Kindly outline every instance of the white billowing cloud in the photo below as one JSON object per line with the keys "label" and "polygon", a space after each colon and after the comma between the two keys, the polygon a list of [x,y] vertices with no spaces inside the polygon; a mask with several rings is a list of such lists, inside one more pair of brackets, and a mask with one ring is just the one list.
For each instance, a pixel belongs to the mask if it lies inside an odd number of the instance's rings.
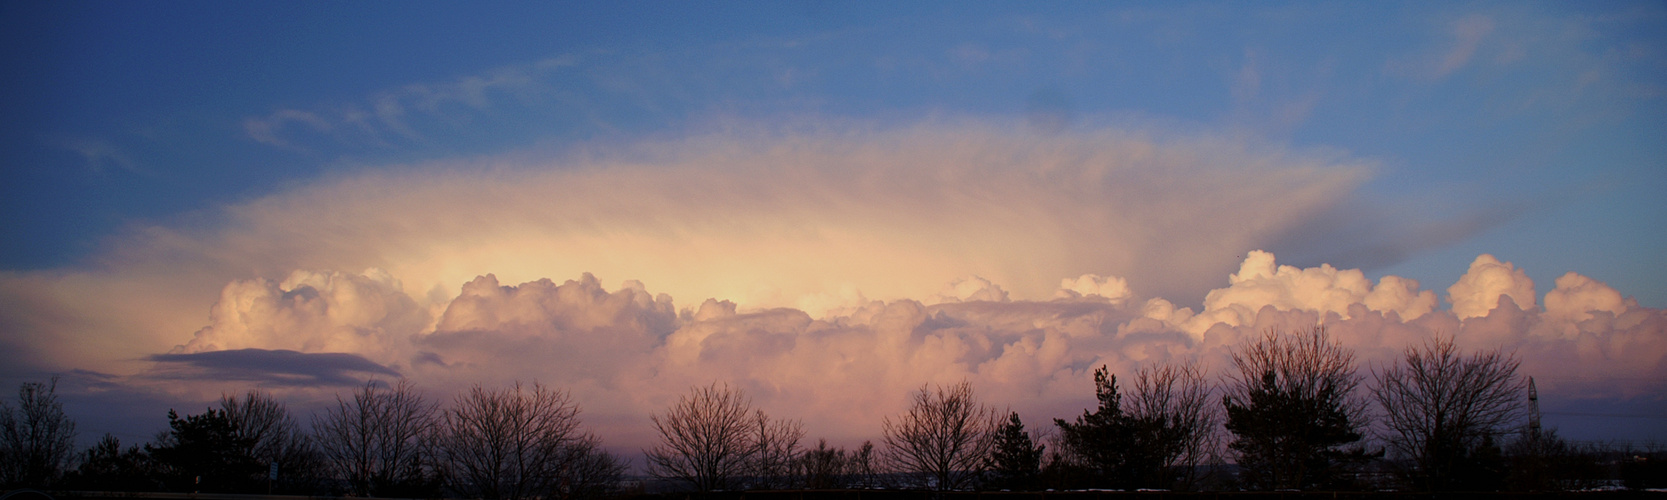
{"label": "white billowing cloud", "polygon": [[[1093,273],[1123,277],[1131,288],[1155,295],[1200,296],[1240,252],[1322,215],[1366,180],[1371,168],[1361,160],[1253,145],[1227,138],[1169,138],[1105,129],[1038,136],[1008,127],[972,121],[877,130],[854,126],[783,132],[738,126],[725,133],[615,147],[608,152],[559,158],[508,157],[358,171],[227,207],[205,225],[145,227],[116,242],[103,269],[76,271],[85,281],[144,285],[168,274],[196,300],[231,281],[284,275],[294,269],[382,269],[401,279],[404,291],[425,307],[448,301],[458,285],[488,271],[510,284],[589,272],[612,279],[639,279],[676,298],[732,300],[748,311],[791,306],[819,316],[858,307],[870,300],[927,299],[956,277],[977,276],[999,285],[1013,299],[1047,298],[1057,291],[1060,277]],[[176,329],[143,323],[129,328],[153,341],[178,343]],[[79,300],[115,302],[126,298],[94,292]],[[166,312],[190,320],[201,311],[180,307]]]}
{"label": "white billowing cloud", "polygon": [[[733,301],[745,312],[792,306],[818,317],[849,313],[874,300],[928,300],[953,278],[978,275],[1015,300],[1047,298],[1057,291],[1060,277],[1094,273],[1125,278],[1131,288],[1155,295],[1201,296],[1241,248],[1256,246],[1324,214],[1369,177],[1370,163],[1329,152],[1292,151],[1226,137],[1177,137],[1110,129],[1079,129],[1043,136],[1027,133],[1020,124],[1002,125],[971,119],[882,129],[850,124],[731,125],[714,134],[612,146],[578,147],[558,158],[534,153],[343,172],[177,223],[137,227],[110,240],[109,249],[76,268],[0,273],[0,294],[8,304],[28,304],[0,312],[5,344],[21,359],[53,366],[98,366],[127,375],[144,369],[135,361],[189,341],[181,335],[204,328],[202,310],[232,283],[249,281],[235,290],[313,329],[387,327],[345,322],[323,308],[329,296],[284,304],[282,278],[297,269],[331,272],[376,268],[400,279],[397,287],[434,321],[463,284],[488,271],[509,284],[585,274],[639,280],[692,305],[707,298]],[[247,335],[230,315],[215,320],[199,344],[225,346]],[[311,115],[278,113],[278,127],[319,126]],[[324,122],[336,131],[375,117],[358,113],[353,120]],[[470,84],[442,93],[467,102]],[[420,108],[420,98],[401,101],[401,108]]]}
{"label": "white billowing cloud", "polygon": [[[211,313],[213,325],[198,332],[190,346],[356,352],[393,368],[442,394],[472,385],[534,380],[571,390],[596,428],[613,445],[627,449],[650,445],[646,415],[661,409],[690,387],[719,381],[743,389],[765,410],[780,417],[803,419],[810,434],[850,444],[877,437],[880,418],[903,410],[908,393],[924,384],[972,381],[985,400],[1020,411],[1029,420],[1069,416],[1092,404],[1091,370],[1103,364],[1124,377],[1156,363],[1196,363],[1216,376],[1228,368],[1231,350],[1269,329],[1299,330],[1323,324],[1333,336],[1356,352],[1362,370],[1395,360],[1405,348],[1439,335],[1455,337],[1467,349],[1503,349],[1521,356],[1524,374],[1535,375],[1546,392],[1564,397],[1628,397],[1667,390],[1667,311],[1639,307],[1602,283],[1572,273],[1563,277],[1542,310],[1505,301],[1480,316],[1460,318],[1455,311],[1437,310],[1434,294],[1405,279],[1387,275],[1374,286],[1357,269],[1279,267],[1271,253],[1251,252],[1198,315],[1163,298],[1134,301],[1118,279],[1093,275],[1062,281],[1125,297],[1114,302],[1097,293],[1063,296],[1050,300],[994,300],[1001,285],[980,277],[958,280],[946,289],[956,298],[931,305],[914,300],[872,301],[820,318],[791,307],[745,311],[734,302],[711,299],[678,312],[670,295],[650,293],[645,283],[630,280],[611,292],[589,273],[559,285],[547,278],[506,287],[490,274],[468,281],[431,323],[390,285],[398,282],[374,270],[362,274],[297,272],[283,282],[253,280],[230,283]],[[1483,256],[1484,270],[1498,262]],[[1476,281],[1474,270],[1458,282]]]}
{"label": "white billowing cloud", "polygon": [[430,327],[430,314],[402,291],[399,282],[386,272],[373,268],[361,274],[297,271],[281,282],[264,279],[239,280],[226,285],[210,312],[210,325],[198,330],[188,342],[175,348],[174,353],[194,353],[251,348],[292,350],[303,352],[345,352],[362,354],[382,363],[399,361],[409,344],[406,337]]}
{"label": "white billowing cloud", "polygon": [[1510,262],[1502,262],[1492,255],[1482,254],[1471,263],[1468,270],[1457,282],[1447,289],[1453,313],[1462,319],[1485,316],[1499,304],[1500,296],[1509,297],[1518,307],[1531,308],[1536,304],[1534,284],[1524,271],[1517,269]]}
{"label": "white billowing cloud", "polygon": [[[506,158],[352,173],[238,204],[203,226],[141,228],[87,269],[0,274],[0,319],[10,357],[67,369],[97,367],[123,376],[145,371],[133,361],[177,348],[181,354],[253,349],[354,353],[442,394],[471,385],[533,380],[571,390],[608,440],[622,446],[646,445],[646,418],[694,384],[732,382],[774,414],[805,419],[811,433],[842,439],[873,438],[881,417],[899,410],[919,385],[971,380],[985,398],[1034,418],[1067,417],[1092,403],[1091,370],[1103,363],[1122,375],[1159,362],[1196,362],[1219,374],[1232,347],[1268,328],[1299,329],[1322,323],[1370,363],[1393,358],[1404,347],[1439,334],[1455,336],[1467,347],[1516,349],[1548,390],[1661,395],[1661,383],[1611,383],[1615,380],[1667,380],[1663,312],[1621,301],[1603,284],[1567,276],[1540,309],[1524,272],[1482,255],[1448,291],[1451,311],[1414,281],[1387,275],[1374,284],[1358,269],[1280,267],[1269,252],[1243,252],[1325,214],[1365,179],[1370,168],[1360,161],[1270,149],[1219,139],[1163,139],[1111,130],[1035,135],[975,122],[878,131],[738,132],[641,145],[613,154],[555,160]],[[627,282],[609,289],[596,276]]]}
{"label": "white billowing cloud", "polygon": [[1364,305],[1366,310],[1381,313],[1395,313],[1401,320],[1412,320],[1429,313],[1438,305],[1433,291],[1419,291],[1417,281],[1393,276],[1385,277],[1374,287],[1361,271],[1356,269],[1339,270],[1325,263],[1316,268],[1299,269],[1293,266],[1276,266],[1274,254],[1263,251],[1252,251],[1244,260],[1238,273],[1229,276],[1230,287],[1213,290],[1205,298],[1203,312],[1188,319],[1187,330],[1200,335],[1216,323],[1238,326],[1253,322],[1262,308],[1271,307],[1277,310],[1302,310],[1336,314],[1346,319],[1354,317],[1353,306]]}
{"label": "white billowing cloud", "polygon": [[1008,293],[999,286],[987,279],[977,276],[969,276],[960,278],[948,284],[937,294],[925,300],[929,304],[967,302],[976,301],[1003,302],[1009,301]]}
{"label": "white billowing cloud", "polygon": [[1060,288],[1055,294],[1055,298],[1077,298],[1082,297],[1105,300],[1115,304],[1120,304],[1131,298],[1133,294],[1124,278],[1113,276],[1102,276],[1094,274],[1085,274],[1075,279],[1062,279]]}
{"label": "white billowing cloud", "polygon": [[1593,319],[1593,312],[1606,312],[1612,315],[1620,315],[1637,305],[1623,298],[1619,292],[1603,283],[1570,271],[1555,280],[1555,288],[1546,294],[1544,306],[1548,317],[1568,322],[1578,322]]}

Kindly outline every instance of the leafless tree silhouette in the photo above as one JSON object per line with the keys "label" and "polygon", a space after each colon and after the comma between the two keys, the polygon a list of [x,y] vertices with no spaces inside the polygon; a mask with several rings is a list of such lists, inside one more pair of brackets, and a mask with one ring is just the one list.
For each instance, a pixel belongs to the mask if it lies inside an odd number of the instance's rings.
{"label": "leafless tree silhouette", "polygon": [[795,471],[801,452],[798,441],[803,438],[802,424],[795,420],[770,419],[762,410],[755,410],[751,425],[754,441],[751,472],[753,477],[753,487],[759,489],[779,489],[793,487],[795,482]]}
{"label": "leafless tree silhouette", "polygon": [[425,462],[432,459],[429,448],[436,422],[437,403],[427,401],[409,381],[401,380],[390,387],[372,381],[355,390],[350,399],[337,398],[337,405],[326,410],[324,415],[314,421],[314,433],[329,475],[349,485],[350,493],[356,496],[383,496],[420,497],[433,490],[433,479]]}
{"label": "leafless tree silhouette", "polygon": [[1384,414],[1389,433],[1386,440],[1397,455],[1411,460],[1414,467],[1407,474],[1417,486],[1435,491],[1478,486],[1461,482],[1504,472],[1478,470],[1477,453],[1498,456],[1496,441],[1519,416],[1526,382],[1516,374],[1519,362],[1515,357],[1497,350],[1462,355],[1451,337],[1430,340],[1420,347],[1407,347],[1401,362],[1375,374],[1373,393]]}
{"label": "leafless tree silhouette", "polygon": [[464,497],[489,500],[552,499],[570,498],[595,491],[591,488],[576,493],[574,486],[611,482],[623,469],[600,449],[598,438],[580,429],[579,408],[566,393],[535,383],[529,391],[518,382],[508,389],[493,391],[477,386],[455,400],[454,406],[444,413],[437,442],[441,469],[451,488]]}
{"label": "leafless tree silhouette", "polygon": [[754,443],[750,403],[741,391],[714,384],[706,387],[696,387],[661,415],[651,415],[651,419],[661,438],[660,445],[644,452],[648,459],[649,472],[656,477],[684,482],[696,490],[706,492],[740,487],[741,476],[746,473],[757,449]]}
{"label": "leafless tree silhouette", "polygon": [[49,383],[27,382],[20,384],[16,408],[0,400],[0,486],[13,486],[46,487],[58,478],[74,454],[75,423],[65,415],[55,393],[57,378],[53,377]]}
{"label": "leafless tree silhouette", "polygon": [[309,436],[303,432],[284,404],[273,398],[270,394],[256,390],[245,393],[241,398],[228,395],[222,397],[221,407],[233,427],[234,437],[247,443],[251,448],[245,451],[247,456],[263,466],[277,465],[282,478],[293,480],[284,482],[291,484],[310,481],[317,477],[320,465],[316,451]]}
{"label": "leafless tree silhouette", "polygon": [[1210,400],[1211,388],[1196,364],[1163,364],[1143,368],[1136,373],[1134,390],[1127,400],[1127,411],[1134,421],[1152,423],[1150,445],[1154,448],[1150,456],[1157,461],[1155,469],[1161,476],[1161,487],[1191,489],[1198,478],[1198,465],[1208,460],[1216,446],[1216,427],[1221,420]]}
{"label": "leafless tree silhouette", "polygon": [[925,481],[927,486],[942,491],[962,489],[972,486],[982,474],[985,458],[991,454],[1000,420],[995,410],[978,402],[970,383],[963,381],[947,388],[940,386],[934,391],[924,386],[914,396],[910,410],[894,419],[887,417],[883,422],[885,457],[892,471],[914,476]]}

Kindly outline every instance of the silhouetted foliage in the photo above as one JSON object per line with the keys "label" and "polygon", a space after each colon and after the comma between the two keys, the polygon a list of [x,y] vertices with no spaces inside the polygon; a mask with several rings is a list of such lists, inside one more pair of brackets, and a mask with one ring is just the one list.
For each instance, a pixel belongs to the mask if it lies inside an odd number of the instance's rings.
{"label": "silhouetted foliage", "polygon": [[934,392],[923,386],[915,395],[910,409],[895,420],[889,417],[883,420],[882,425],[886,447],[885,455],[890,471],[913,477],[917,486],[923,486],[941,491],[965,489],[974,486],[994,445],[999,419],[995,411],[977,401],[970,383],[964,381],[947,388],[940,386]]}
{"label": "silhouetted foliage", "polygon": [[1011,412],[1007,422],[999,427],[996,433],[994,449],[985,466],[990,474],[985,483],[987,489],[1025,491],[1037,488],[1043,454],[1046,445],[1035,444],[1026,430],[1017,412]]}
{"label": "silhouetted foliage", "polygon": [[1667,451],[1659,447],[1645,450],[1626,449],[1622,454],[1622,461],[1618,470],[1625,488],[1636,490],[1667,488]]}
{"label": "silhouetted foliage", "polygon": [[106,434],[93,446],[82,453],[78,468],[66,474],[63,483],[67,488],[85,491],[110,491],[145,492],[157,490],[160,486],[154,478],[157,474],[148,455],[137,445],[122,449],[120,441],[115,436]]}
{"label": "silhouetted foliage", "polygon": [[256,441],[241,434],[225,411],[210,408],[202,414],[181,418],[171,409],[168,414],[170,430],[159,437],[156,443],[146,445],[146,452],[152,457],[156,472],[168,491],[218,493],[245,493],[264,492],[266,466],[250,455]]}
{"label": "silhouetted foliage", "polygon": [[234,434],[250,447],[243,453],[256,462],[268,467],[277,465],[277,479],[271,486],[271,492],[285,494],[308,494],[317,492],[320,487],[319,479],[322,475],[322,463],[309,435],[303,432],[283,403],[277,401],[270,394],[259,391],[250,391],[241,398],[223,395],[220,407],[232,425]]}
{"label": "silhouetted foliage", "polygon": [[1561,491],[1592,486],[1601,475],[1595,455],[1591,450],[1583,450],[1558,436],[1554,429],[1542,429],[1526,428],[1504,450],[1508,467],[1505,482],[1507,489],[1519,491]]}
{"label": "silhouetted foliage", "polygon": [[1135,393],[1126,401],[1118,388],[1116,378],[1103,366],[1094,372],[1098,407],[1092,412],[1085,411],[1074,423],[1057,419],[1062,453],[1050,460],[1048,477],[1059,486],[1127,489],[1148,488],[1167,489],[1190,485],[1195,464],[1204,456],[1215,420],[1207,407],[1209,388],[1192,366],[1163,365],[1138,371]]}
{"label": "silhouetted foliage", "polygon": [[1234,351],[1232,358],[1237,369],[1222,400],[1227,416],[1226,427],[1236,437],[1229,446],[1236,454],[1242,483],[1250,489],[1275,489],[1348,488],[1346,471],[1373,456],[1358,444],[1365,419],[1364,404],[1354,394],[1361,378],[1355,373],[1353,353],[1330,340],[1322,327],[1308,333],[1288,336],[1272,331]]}
{"label": "silhouetted foliage", "polygon": [[847,452],[842,448],[829,448],[825,439],[819,439],[816,448],[806,450],[802,455],[800,468],[803,472],[804,486],[808,489],[835,489],[847,487],[846,474]]}
{"label": "silhouetted foliage", "polygon": [[337,405],[326,410],[323,416],[314,421],[314,433],[328,476],[344,483],[352,495],[412,498],[430,497],[439,493],[440,479],[432,469],[431,440],[435,429],[437,404],[426,401],[408,381],[403,380],[390,387],[384,387],[372,381],[355,390],[350,399],[337,398]]}
{"label": "silhouetted foliage", "polygon": [[1065,483],[1060,487],[1075,488],[1132,488],[1133,477],[1138,474],[1131,466],[1131,455],[1137,453],[1135,440],[1139,425],[1122,408],[1122,397],[1119,393],[1115,376],[1103,366],[1094,371],[1095,394],[1099,404],[1092,412],[1086,410],[1073,422],[1055,418],[1055,425],[1060,429],[1059,442],[1061,452],[1049,462],[1054,475]]}
{"label": "silhouetted foliage", "polygon": [[25,382],[19,387],[16,407],[0,400],[0,487],[46,487],[52,485],[63,473],[74,453],[75,423],[65,415],[55,393],[57,377],[47,383]]}
{"label": "silhouetted foliage", "polygon": [[477,386],[458,398],[451,409],[445,412],[438,437],[440,469],[450,488],[464,497],[497,500],[590,498],[613,489],[623,469],[614,458],[601,450],[599,438],[580,430],[579,408],[566,394],[535,383],[530,391],[517,382],[509,390],[491,391]]}
{"label": "silhouetted foliage", "polygon": [[1386,439],[1396,458],[1411,462],[1399,472],[1415,488],[1434,491],[1462,490],[1471,491],[1495,490],[1500,487],[1504,472],[1503,458],[1497,442],[1521,408],[1525,381],[1515,374],[1519,363],[1514,357],[1495,351],[1461,356],[1452,338],[1431,340],[1421,347],[1408,347],[1401,362],[1375,375],[1374,395],[1383,410],[1389,434]]}
{"label": "silhouetted foliage", "polygon": [[650,415],[656,430],[661,435],[661,445],[646,451],[649,473],[658,478],[682,482],[697,491],[705,492],[738,488],[756,450],[749,419],[752,410],[745,396],[740,391],[715,384],[707,387],[696,387],[661,415]]}

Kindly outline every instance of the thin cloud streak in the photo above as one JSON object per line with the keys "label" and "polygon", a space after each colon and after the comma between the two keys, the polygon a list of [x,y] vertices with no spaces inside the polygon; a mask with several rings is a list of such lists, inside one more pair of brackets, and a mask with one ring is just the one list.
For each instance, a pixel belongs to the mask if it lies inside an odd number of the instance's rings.
{"label": "thin cloud streak", "polygon": [[400,377],[399,373],[352,353],[304,353],[286,350],[250,349],[202,352],[190,354],[161,354],[149,356],[149,360],[157,363],[157,369],[145,375],[152,378],[181,380],[242,381],[266,385],[317,387],[334,386],[339,387],[357,385],[367,376]]}

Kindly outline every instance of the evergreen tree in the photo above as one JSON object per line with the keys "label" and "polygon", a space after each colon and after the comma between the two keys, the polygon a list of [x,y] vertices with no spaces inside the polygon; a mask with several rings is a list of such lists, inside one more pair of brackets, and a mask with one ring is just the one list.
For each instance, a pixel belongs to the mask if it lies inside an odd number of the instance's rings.
{"label": "evergreen tree", "polygon": [[1151,443],[1143,439],[1153,426],[1151,422],[1144,422],[1125,412],[1122,407],[1122,398],[1118,391],[1115,375],[1111,375],[1103,365],[1094,372],[1098,408],[1093,412],[1085,411],[1073,424],[1057,418],[1055,422],[1061,431],[1061,442],[1078,466],[1085,468],[1090,476],[1089,483],[1075,486],[1127,489],[1145,486],[1139,479],[1148,476],[1153,465],[1142,448]]}
{"label": "evergreen tree", "polygon": [[64,482],[68,488],[85,491],[104,491],[143,492],[156,491],[158,487],[150,458],[141,448],[135,445],[123,450],[119,439],[107,433],[95,445],[83,452],[79,468],[67,474]]}
{"label": "evergreen tree", "polygon": [[146,451],[153,457],[168,490],[186,492],[247,493],[264,492],[266,484],[265,476],[266,466],[248,453],[255,447],[253,439],[241,436],[236,426],[224,410],[208,409],[205,413],[181,418],[171,409],[168,414],[170,430],[159,437],[159,443],[146,446]]}
{"label": "evergreen tree", "polygon": [[993,489],[1004,489],[1020,491],[1035,489],[1045,446],[1033,443],[1017,413],[1012,411],[1007,422],[997,430],[995,448],[987,463],[991,476],[988,480],[987,487]]}
{"label": "evergreen tree", "polygon": [[1281,489],[1343,486],[1342,468],[1365,461],[1369,455],[1361,446],[1348,446],[1362,440],[1363,404],[1353,394],[1360,379],[1355,373],[1352,353],[1329,340],[1321,328],[1304,335],[1285,337],[1273,332],[1233,353],[1239,372],[1223,402],[1227,415],[1226,428],[1236,436],[1229,447],[1236,452],[1242,480],[1251,489]]}

